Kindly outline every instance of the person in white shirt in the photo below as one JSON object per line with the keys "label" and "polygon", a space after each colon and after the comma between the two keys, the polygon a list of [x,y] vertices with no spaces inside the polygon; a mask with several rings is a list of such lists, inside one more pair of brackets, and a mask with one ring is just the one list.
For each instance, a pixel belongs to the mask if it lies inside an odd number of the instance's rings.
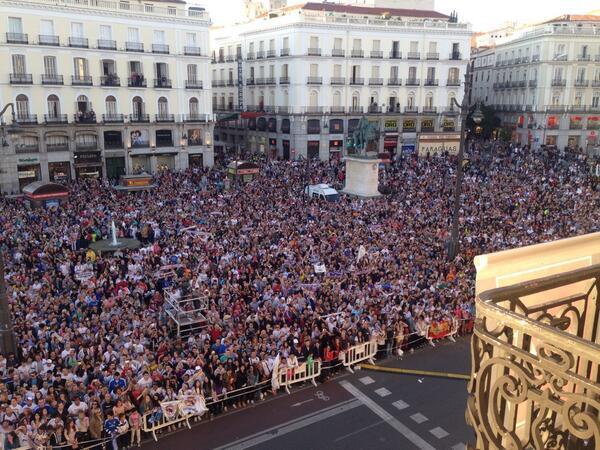
{"label": "person in white shirt", "polygon": [[87,404],[86,403],[81,401],[80,397],[75,397],[73,403],[68,407],[68,411],[69,415],[74,416],[78,416],[80,411],[87,412],[88,408]]}

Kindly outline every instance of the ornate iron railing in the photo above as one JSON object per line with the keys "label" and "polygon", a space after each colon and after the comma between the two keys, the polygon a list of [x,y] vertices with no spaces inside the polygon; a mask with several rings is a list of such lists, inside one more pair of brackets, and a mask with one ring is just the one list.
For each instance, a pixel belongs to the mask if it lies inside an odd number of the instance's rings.
{"label": "ornate iron railing", "polygon": [[472,373],[468,389],[467,420],[477,433],[475,448],[479,450],[498,449],[600,449],[600,264],[484,292],[477,299],[477,316],[472,344]]}

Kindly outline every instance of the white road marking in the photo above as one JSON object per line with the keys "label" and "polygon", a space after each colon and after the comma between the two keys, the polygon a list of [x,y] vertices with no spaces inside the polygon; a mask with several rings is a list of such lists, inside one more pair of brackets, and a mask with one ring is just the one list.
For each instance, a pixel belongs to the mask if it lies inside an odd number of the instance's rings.
{"label": "white road marking", "polygon": [[435,450],[435,448],[428,443],[416,433],[395,418],[375,402],[350,383],[344,380],[345,381],[340,381],[340,385],[358,399],[373,412],[395,429],[418,448],[422,450]]}
{"label": "white road marking", "polygon": [[466,450],[466,444],[465,444],[461,442],[457,444],[453,446],[452,446],[450,450]]}
{"label": "white road marking", "polygon": [[411,419],[418,424],[428,421],[428,418],[422,414],[421,413],[417,413],[410,416]]}
{"label": "white road marking", "polygon": [[302,405],[306,403],[314,401],[314,399],[308,399],[303,401],[295,403],[296,404],[291,405],[291,407],[297,407]]}
{"label": "white road marking", "polygon": [[366,376],[359,379],[359,380],[363,385],[367,385],[371,384],[375,382],[375,380],[368,376]]}
{"label": "white road marking", "polygon": [[384,387],[383,387],[373,391],[381,397],[385,397],[391,395],[391,392],[387,389]]}
{"label": "white road marking", "polygon": [[217,448],[213,450],[242,450],[253,447],[284,435],[306,427],[313,424],[335,416],[358,407],[363,406],[361,402],[355,399],[339,403],[330,407],[275,426]]}
{"label": "white road marking", "polygon": [[337,442],[354,435],[358,434],[383,423],[385,423],[386,422],[382,420],[362,428],[348,434],[336,438],[334,442]]}
{"label": "white road marking", "polygon": [[402,400],[398,400],[398,401],[392,403],[392,405],[398,409],[398,410],[402,410],[408,408],[409,406],[407,403]]}
{"label": "white road marking", "polygon": [[437,427],[430,430],[428,431],[437,438],[440,439],[442,439],[450,435],[449,434],[449,433],[442,428],[441,427]]}

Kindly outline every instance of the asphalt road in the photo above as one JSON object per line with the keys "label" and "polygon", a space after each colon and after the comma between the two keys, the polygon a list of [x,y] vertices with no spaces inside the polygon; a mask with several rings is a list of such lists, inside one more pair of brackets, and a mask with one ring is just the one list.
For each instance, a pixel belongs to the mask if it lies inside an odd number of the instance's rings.
{"label": "asphalt road", "polygon": [[[213,419],[204,419],[190,430],[179,431],[144,445],[143,450],[172,449],[257,450],[366,449],[389,450],[410,449],[465,449],[465,443],[473,439],[473,433],[465,424],[466,392],[467,381],[357,370],[355,374],[346,373],[323,384],[296,389],[289,395],[284,393],[241,410],[234,410]],[[470,368],[469,339],[459,338],[456,343],[444,342],[433,348],[425,347],[403,357],[376,363],[385,366],[469,374]]]}

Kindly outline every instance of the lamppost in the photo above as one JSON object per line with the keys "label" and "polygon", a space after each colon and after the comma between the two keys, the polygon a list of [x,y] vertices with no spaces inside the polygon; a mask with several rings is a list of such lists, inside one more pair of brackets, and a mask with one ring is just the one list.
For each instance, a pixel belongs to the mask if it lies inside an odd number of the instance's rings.
{"label": "lamppost", "polygon": [[[461,135],[457,165],[457,172],[454,196],[454,205],[452,225],[451,238],[448,244],[448,258],[451,262],[457,256],[459,249],[459,224],[460,202],[462,187],[464,154],[466,143],[466,124],[469,111],[469,97],[471,82],[471,67],[469,63],[465,77],[465,90],[462,105],[457,102],[455,98],[452,99],[455,106],[460,110],[461,120]],[[476,109],[472,115],[472,119],[476,125],[480,124],[483,119],[483,115],[477,103]]]}
{"label": "lamppost", "polygon": [[[13,328],[6,289],[4,263],[2,248],[0,247],[0,351],[5,357],[12,352],[17,360],[19,356],[17,350],[17,343]],[[15,115],[14,103],[8,103],[0,112],[0,122],[4,113],[10,108],[12,115],[12,124],[8,126],[1,125],[2,133],[2,146],[4,143],[5,132],[12,135],[17,135],[19,131]]]}

